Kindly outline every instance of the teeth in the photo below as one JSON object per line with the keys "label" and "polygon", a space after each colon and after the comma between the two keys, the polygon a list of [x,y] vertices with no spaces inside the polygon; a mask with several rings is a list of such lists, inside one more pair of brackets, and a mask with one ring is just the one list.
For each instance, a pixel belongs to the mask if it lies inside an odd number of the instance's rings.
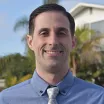
{"label": "teeth", "polygon": [[44,52],[51,54],[58,54],[64,52],[62,51],[50,51],[46,50],[48,51],[44,50]]}
{"label": "teeth", "polygon": [[60,51],[48,51],[46,52],[52,54],[56,53],[60,53]]}

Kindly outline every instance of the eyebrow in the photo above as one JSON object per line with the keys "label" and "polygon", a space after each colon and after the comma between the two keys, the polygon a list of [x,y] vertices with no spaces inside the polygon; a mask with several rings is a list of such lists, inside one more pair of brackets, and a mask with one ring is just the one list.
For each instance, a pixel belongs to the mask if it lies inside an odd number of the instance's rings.
{"label": "eyebrow", "polygon": [[[68,29],[64,27],[58,27],[54,29],[56,30],[54,31],[63,31],[68,32]],[[39,33],[43,31],[50,31],[50,29],[48,28],[41,28],[39,31]]]}
{"label": "eyebrow", "polygon": [[63,31],[68,32],[68,29],[64,27],[59,27],[58,26],[57,31]]}
{"label": "eyebrow", "polygon": [[42,28],[39,30],[39,34],[40,33],[43,31],[49,31],[51,29],[47,28]]}

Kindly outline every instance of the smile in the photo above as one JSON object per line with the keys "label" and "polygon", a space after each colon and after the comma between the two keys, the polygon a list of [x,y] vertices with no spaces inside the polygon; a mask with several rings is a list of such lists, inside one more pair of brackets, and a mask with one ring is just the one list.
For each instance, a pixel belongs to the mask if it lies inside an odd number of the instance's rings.
{"label": "smile", "polygon": [[51,50],[44,50],[44,52],[52,56],[57,56],[62,55],[63,51]]}

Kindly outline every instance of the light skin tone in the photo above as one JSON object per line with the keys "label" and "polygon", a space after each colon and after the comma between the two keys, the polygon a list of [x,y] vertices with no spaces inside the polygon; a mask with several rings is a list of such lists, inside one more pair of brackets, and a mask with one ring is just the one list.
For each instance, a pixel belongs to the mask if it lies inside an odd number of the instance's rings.
{"label": "light skin tone", "polygon": [[35,54],[36,64],[36,70],[39,76],[47,82],[52,85],[54,85],[61,81],[67,73],[69,69],[69,64],[68,57],[70,52],[71,52],[73,44],[74,44],[74,40],[71,34],[70,28],[70,24],[68,19],[65,15],[60,12],[52,11],[47,11],[49,12],[44,12],[38,15],[35,19],[34,24],[35,24],[34,29],[34,33],[31,35],[33,36],[27,35],[27,42],[31,50],[33,50]]}

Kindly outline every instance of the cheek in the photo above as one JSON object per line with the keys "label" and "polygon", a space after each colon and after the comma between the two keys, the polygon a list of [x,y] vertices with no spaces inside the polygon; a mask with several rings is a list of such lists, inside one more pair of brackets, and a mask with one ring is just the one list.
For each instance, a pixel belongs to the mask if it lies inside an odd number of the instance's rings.
{"label": "cheek", "polygon": [[64,40],[63,43],[67,48],[71,48],[72,46],[72,40],[68,38]]}
{"label": "cheek", "polygon": [[73,51],[72,50],[72,43],[68,41],[65,45],[66,50],[69,52]]}
{"label": "cheek", "polygon": [[33,49],[35,53],[40,51],[42,47],[42,42],[40,40],[36,39],[35,39],[32,44],[33,48]]}
{"label": "cheek", "polygon": [[37,43],[36,45],[37,42],[34,38],[32,41],[32,50],[35,52],[37,49]]}

